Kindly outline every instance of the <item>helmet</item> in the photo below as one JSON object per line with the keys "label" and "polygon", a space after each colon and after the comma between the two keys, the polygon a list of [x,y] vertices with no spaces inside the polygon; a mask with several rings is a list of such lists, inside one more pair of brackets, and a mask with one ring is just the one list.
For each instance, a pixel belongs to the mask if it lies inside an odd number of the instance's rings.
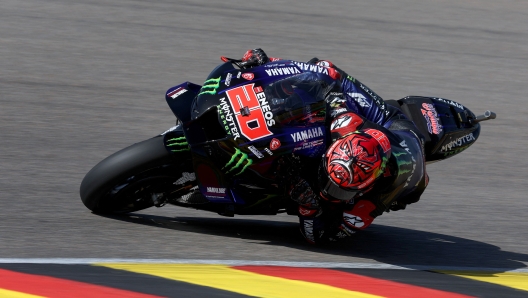
{"label": "helmet", "polygon": [[383,132],[375,129],[367,129],[354,132],[343,137],[334,142],[324,155],[319,172],[319,185],[323,196],[328,199],[337,200],[349,200],[354,198],[358,194],[362,195],[372,189],[376,180],[384,173],[391,150],[389,139]]}

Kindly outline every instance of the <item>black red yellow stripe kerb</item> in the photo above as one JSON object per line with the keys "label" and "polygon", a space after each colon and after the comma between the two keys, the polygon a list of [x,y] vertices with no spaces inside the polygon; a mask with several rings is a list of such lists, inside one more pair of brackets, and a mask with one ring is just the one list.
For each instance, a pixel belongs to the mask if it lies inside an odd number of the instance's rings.
{"label": "black red yellow stripe kerb", "polygon": [[[186,288],[191,293],[206,291],[208,296],[220,293],[245,297],[249,296],[268,297],[424,297],[479,297],[488,291],[493,291],[501,297],[515,297],[528,294],[528,269],[446,267],[396,265],[380,263],[289,262],[285,261],[198,260],[194,259],[119,259],[23,258],[0,258],[0,295],[7,297],[66,297],[80,291],[97,293],[98,297],[109,297],[117,295],[121,297],[172,297],[172,291],[165,292],[151,287],[138,287],[137,282],[147,277],[156,278],[169,289],[179,291]],[[136,281],[134,287],[130,288],[130,282],[113,283],[96,279],[102,279],[106,276],[125,275]],[[87,275],[94,279],[86,279]]]}

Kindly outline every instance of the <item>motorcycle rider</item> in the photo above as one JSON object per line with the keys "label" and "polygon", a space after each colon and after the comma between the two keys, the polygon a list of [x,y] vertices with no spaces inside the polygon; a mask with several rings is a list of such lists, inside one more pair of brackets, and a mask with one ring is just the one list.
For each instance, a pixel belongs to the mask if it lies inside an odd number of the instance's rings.
{"label": "motorcycle rider", "polygon": [[[322,243],[346,237],[369,226],[376,217],[387,211],[405,209],[406,205],[417,202],[428,184],[428,177],[425,170],[424,139],[417,127],[401,111],[396,104],[389,104],[369,88],[337,67],[329,61],[313,58],[306,64],[314,64],[329,70],[323,74],[314,72],[312,82],[318,84],[317,78],[325,75],[330,76],[333,82],[327,89],[325,99],[332,143],[318,162],[318,170],[295,174],[290,177],[289,193],[292,199],[299,204],[298,208],[301,233],[309,243]],[[268,57],[262,49],[253,49],[246,52],[239,64],[244,68],[254,67],[283,59]],[[339,214],[337,221],[335,214]]]}

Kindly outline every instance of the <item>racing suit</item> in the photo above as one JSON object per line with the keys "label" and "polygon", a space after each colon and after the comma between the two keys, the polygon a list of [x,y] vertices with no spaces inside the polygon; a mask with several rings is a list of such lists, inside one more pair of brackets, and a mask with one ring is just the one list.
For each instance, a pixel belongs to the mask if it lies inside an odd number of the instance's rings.
{"label": "racing suit", "polygon": [[[327,81],[326,72],[315,68],[305,67],[303,63],[293,62],[299,66],[314,73],[304,76],[305,80],[316,82],[326,81],[333,84],[325,98],[332,142],[356,130],[372,128],[383,132],[389,139],[392,153],[385,172],[375,183],[375,188],[355,198],[330,198],[311,178],[297,177],[289,195],[299,204],[300,230],[307,241],[314,243],[323,242],[349,236],[357,230],[365,229],[373,222],[374,218],[389,210],[405,209],[405,205],[417,202],[428,184],[428,177],[425,170],[425,161],[423,148],[424,138],[414,124],[395,106],[389,105],[378,95],[365,85],[336,67],[330,62],[313,59],[307,63],[329,68],[328,74],[334,81]],[[337,210],[342,211],[340,222],[335,222],[333,216],[323,216],[331,210],[338,206]],[[323,201],[333,201],[333,206]],[[324,174],[319,173],[318,180]]]}
{"label": "racing suit", "polygon": [[[261,49],[249,50],[242,61],[253,61],[257,65],[268,63],[283,63],[297,66],[302,73],[296,76],[296,80],[307,86],[322,87],[327,108],[327,122],[332,142],[357,130],[371,128],[383,132],[389,140],[392,154],[389,159],[384,173],[375,181],[375,185],[370,191],[351,197],[346,197],[346,191],[342,196],[337,198],[326,193],[321,185],[321,180],[325,173],[319,168],[317,176],[311,171],[305,171],[291,178],[289,195],[299,206],[300,230],[306,240],[312,243],[319,243],[346,237],[369,226],[376,217],[387,211],[405,209],[405,205],[417,202],[428,184],[428,178],[425,167],[424,138],[413,122],[409,120],[398,107],[386,103],[382,98],[361,82],[343,71],[328,61],[314,58],[306,63],[275,58],[269,59]],[[287,98],[282,103],[288,102]],[[296,103],[290,102],[290,106]]]}

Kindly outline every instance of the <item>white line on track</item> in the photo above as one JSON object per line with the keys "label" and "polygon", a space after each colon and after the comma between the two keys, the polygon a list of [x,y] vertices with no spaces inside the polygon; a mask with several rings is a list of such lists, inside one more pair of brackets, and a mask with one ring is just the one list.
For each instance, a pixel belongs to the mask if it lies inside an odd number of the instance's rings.
{"label": "white line on track", "polygon": [[394,265],[382,263],[352,263],[330,262],[299,262],[277,261],[256,261],[234,260],[217,260],[195,259],[132,259],[110,258],[0,258],[0,264],[52,264],[87,265],[97,263],[131,263],[154,264],[213,264],[233,266],[251,265],[258,266],[282,266],[293,267],[316,268],[334,268],[357,269],[385,269],[408,270],[435,271],[477,271],[523,273],[528,273],[528,268],[522,268],[517,269],[505,268],[469,267],[439,266],[405,265]]}

